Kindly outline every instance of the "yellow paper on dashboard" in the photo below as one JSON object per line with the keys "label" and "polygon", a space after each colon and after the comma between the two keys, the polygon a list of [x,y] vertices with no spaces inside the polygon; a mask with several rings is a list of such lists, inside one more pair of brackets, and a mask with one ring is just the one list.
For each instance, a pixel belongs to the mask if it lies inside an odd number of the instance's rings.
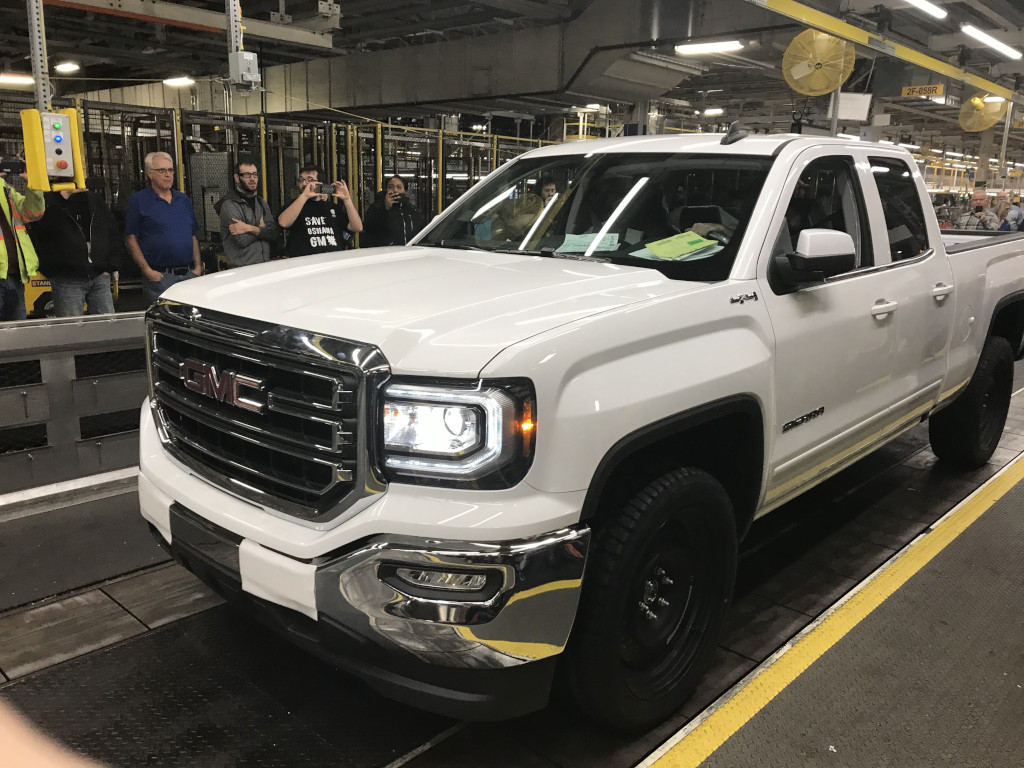
{"label": "yellow paper on dashboard", "polygon": [[717,241],[704,238],[690,230],[673,236],[646,244],[646,248],[656,256],[663,259],[676,259],[712,245],[719,245]]}

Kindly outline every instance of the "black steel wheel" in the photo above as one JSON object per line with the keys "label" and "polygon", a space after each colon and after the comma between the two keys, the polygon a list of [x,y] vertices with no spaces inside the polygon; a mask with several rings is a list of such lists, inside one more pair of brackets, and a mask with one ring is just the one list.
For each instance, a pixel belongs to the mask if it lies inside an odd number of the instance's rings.
{"label": "black steel wheel", "polygon": [[1012,393],[1014,354],[1007,339],[993,336],[987,339],[975,372],[965,391],[950,405],[929,419],[929,437],[933,452],[943,461],[960,468],[971,469],[984,465],[995,451],[1003,431]]}
{"label": "black steel wheel", "polygon": [[651,728],[680,708],[695,688],[715,648],[732,595],[736,568],[736,525],[730,501],[722,486],[705,471],[679,468],[655,480],[638,493],[600,531],[591,557],[580,613],[567,661],[572,689],[579,706],[598,720],[625,731]]}

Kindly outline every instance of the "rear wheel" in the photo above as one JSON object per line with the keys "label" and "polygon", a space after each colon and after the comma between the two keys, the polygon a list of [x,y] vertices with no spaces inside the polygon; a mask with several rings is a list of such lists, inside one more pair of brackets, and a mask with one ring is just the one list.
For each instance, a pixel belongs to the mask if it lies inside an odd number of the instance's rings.
{"label": "rear wheel", "polygon": [[929,419],[929,437],[933,452],[942,460],[954,466],[971,469],[984,465],[992,455],[1002,435],[1012,393],[1014,354],[1007,339],[995,336],[987,338],[976,371],[965,391],[949,406]]}
{"label": "rear wheel", "polygon": [[590,571],[568,661],[572,688],[578,704],[592,716],[617,728],[633,730],[650,728],[680,708],[696,686],[715,648],[732,595],[736,568],[736,528],[730,500],[721,485],[705,471],[679,468],[652,482],[630,500],[600,533],[589,567]]}

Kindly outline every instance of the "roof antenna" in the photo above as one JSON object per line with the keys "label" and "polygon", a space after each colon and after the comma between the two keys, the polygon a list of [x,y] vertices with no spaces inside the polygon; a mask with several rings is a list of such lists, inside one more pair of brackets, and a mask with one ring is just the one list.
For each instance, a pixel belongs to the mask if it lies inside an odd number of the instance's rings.
{"label": "roof antenna", "polygon": [[729,145],[745,138],[749,135],[748,131],[741,128],[739,121],[733,121],[730,125],[726,134],[722,139],[720,143],[723,145]]}

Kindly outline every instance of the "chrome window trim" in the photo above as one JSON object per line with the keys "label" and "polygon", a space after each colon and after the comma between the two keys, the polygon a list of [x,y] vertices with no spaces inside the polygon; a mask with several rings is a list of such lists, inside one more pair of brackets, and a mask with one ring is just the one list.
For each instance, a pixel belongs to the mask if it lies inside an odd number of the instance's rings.
{"label": "chrome window trim", "polygon": [[903,266],[920,263],[935,254],[935,248],[930,248],[913,258],[901,260],[881,265],[876,265],[869,267],[865,267],[828,278],[822,283],[807,286],[807,288],[814,288],[823,285],[828,285],[856,277],[883,272]]}

